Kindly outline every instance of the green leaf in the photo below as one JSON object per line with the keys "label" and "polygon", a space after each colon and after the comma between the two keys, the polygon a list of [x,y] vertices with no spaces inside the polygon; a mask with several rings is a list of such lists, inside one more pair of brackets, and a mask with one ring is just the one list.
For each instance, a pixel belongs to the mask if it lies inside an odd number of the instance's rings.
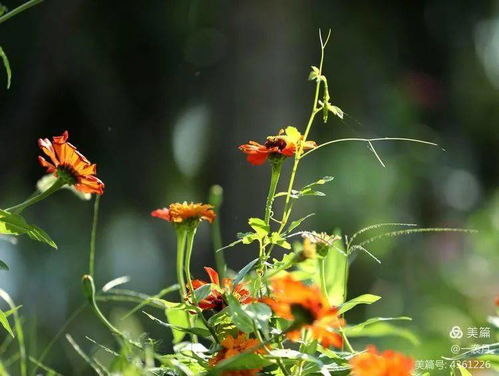
{"label": "green leaf", "polygon": [[309,73],[308,80],[309,80],[313,81],[318,79],[320,76],[320,69],[315,66],[311,66],[311,72]]}
{"label": "green leaf", "polygon": [[257,369],[262,368],[273,363],[260,355],[251,353],[241,353],[237,355],[227,359],[221,362],[209,372],[209,375],[219,375],[221,370],[236,370],[253,369]]}
{"label": "green leaf", "polygon": [[268,324],[272,315],[272,311],[269,306],[265,304],[257,302],[242,306],[243,311],[256,323],[258,329],[262,330],[267,336],[269,332]]}
{"label": "green leaf", "polygon": [[253,323],[252,319],[248,315],[241,307],[239,303],[235,297],[231,295],[227,296],[229,308],[230,315],[233,321],[237,328],[246,333],[250,333],[254,331]]}
{"label": "green leaf", "polygon": [[316,214],[314,213],[312,213],[299,219],[291,222],[286,232],[287,233],[289,233],[299,226],[301,225],[301,223],[310,217]]}
{"label": "green leaf", "polygon": [[[344,252],[345,248],[342,240],[338,240],[333,248],[327,254],[325,258],[326,282],[327,287],[331,304],[334,306],[340,306],[345,302],[347,293],[348,265],[348,256]],[[339,231],[334,234],[340,235]]]}
{"label": "green leaf", "polygon": [[260,259],[254,259],[241,269],[237,274],[233,280],[233,287],[235,288],[243,279],[250,271],[253,267],[259,260]]}
{"label": "green leaf", "polygon": [[409,329],[399,327],[386,322],[377,322],[356,330],[350,330],[349,337],[367,337],[371,338],[388,337],[399,337],[405,339],[415,346],[419,346],[420,342],[419,338]]}
{"label": "green leaf", "polygon": [[16,235],[20,235],[24,234],[28,235],[31,239],[39,241],[47,244],[56,249],[57,249],[57,246],[47,233],[42,230],[36,226],[27,224],[24,218],[17,214],[10,213],[4,210],[0,210],[0,234]]}
{"label": "green leaf", "polygon": [[9,269],[8,265],[4,262],[1,259],[0,261],[0,270],[4,270],[8,271]]}
{"label": "green leaf", "polygon": [[458,365],[458,368],[461,374],[461,376],[473,376],[468,370],[460,365]]}
{"label": "green leaf", "polygon": [[290,243],[286,241],[286,239],[281,236],[278,232],[273,232],[270,237],[268,241],[272,244],[274,244],[286,249],[291,249],[291,247]]}
{"label": "green leaf", "polygon": [[212,289],[212,285],[210,284],[205,284],[194,291],[196,298],[198,302],[206,298],[210,293]]}
{"label": "green leaf", "polygon": [[342,314],[347,311],[360,304],[371,304],[381,299],[381,297],[376,295],[369,294],[365,294],[360,296],[359,296],[346,302],[342,305],[341,306],[338,312],[338,314]]}
{"label": "green leaf", "polygon": [[[167,327],[171,329],[174,335],[174,343],[177,343],[175,336],[176,335],[180,338],[179,331],[182,335],[182,339],[186,333],[190,333],[202,337],[207,338],[211,336],[211,333],[207,329],[199,327],[190,327],[186,316],[187,312],[183,310],[167,310],[166,312],[169,323],[166,323],[151,315],[146,312],[142,312],[152,320],[161,325]],[[168,315],[168,312],[172,313],[174,311],[181,312],[186,319],[184,320],[179,317],[175,317],[174,320],[175,321],[183,326],[172,324]]]}
{"label": "green leaf", "polygon": [[242,238],[242,243],[246,245],[251,243],[257,240],[262,238],[257,234],[255,233],[251,233]]}
{"label": "green leaf", "polygon": [[299,360],[303,360],[321,365],[323,364],[320,360],[308,354],[303,353],[295,350],[287,349],[276,349],[270,351],[269,355],[275,357],[283,359]]}
{"label": "green leaf", "polygon": [[317,185],[322,185],[332,181],[333,179],[334,181],[334,177],[330,176],[324,176],[324,177],[314,182],[309,184],[302,188],[302,190],[308,188],[310,188]]}
{"label": "green leaf", "polygon": [[338,107],[329,103],[327,103],[327,110],[331,112],[336,116],[342,119],[343,119],[344,115],[344,112]]}
{"label": "green leaf", "polygon": [[268,234],[270,230],[270,226],[266,224],[264,220],[259,218],[249,218],[248,224],[249,222],[249,224],[257,234],[261,237],[263,237]]}
{"label": "green leaf", "polygon": [[174,309],[170,308],[165,310],[166,317],[172,331],[173,337],[173,343],[181,342],[185,335],[185,332],[177,328],[188,327],[189,323],[187,316],[187,312],[181,309]]}
{"label": "green leaf", "polygon": [[363,329],[369,326],[380,322],[387,321],[391,321],[400,320],[409,321],[413,320],[409,317],[403,316],[399,316],[401,317],[390,317],[386,318],[382,317],[378,317],[369,319],[361,323],[352,326],[348,326],[343,329],[344,333],[349,336],[356,336],[354,335],[360,336],[360,333],[361,335]]}
{"label": "green leaf", "polygon": [[14,334],[10,325],[8,321],[7,316],[1,309],[0,311],[0,323],[9,334],[13,337],[14,337]]}
{"label": "green leaf", "polygon": [[2,58],[3,64],[5,68],[7,75],[7,89],[10,89],[12,74],[9,61],[7,56],[1,46],[0,48],[0,57]]}

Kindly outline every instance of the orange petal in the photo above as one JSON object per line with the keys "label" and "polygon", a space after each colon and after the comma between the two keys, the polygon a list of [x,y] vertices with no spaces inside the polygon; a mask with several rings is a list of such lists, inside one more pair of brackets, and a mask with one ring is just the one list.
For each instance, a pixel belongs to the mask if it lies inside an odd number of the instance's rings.
{"label": "orange petal", "polygon": [[75,184],[75,188],[80,191],[84,193],[98,194],[103,195],[105,186],[103,182],[94,176],[91,175],[79,177],[77,184]]}
{"label": "orange petal", "polygon": [[211,283],[215,284],[219,286],[220,286],[219,276],[217,272],[213,269],[209,267],[204,267],[205,270],[209,276]]}
{"label": "orange petal", "polygon": [[46,161],[43,157],[39,156],[38,155],[39,164],[40,162],[41,166],[45,167],[49,173],[54,173],[56,170],[55,166],[52,164]]}

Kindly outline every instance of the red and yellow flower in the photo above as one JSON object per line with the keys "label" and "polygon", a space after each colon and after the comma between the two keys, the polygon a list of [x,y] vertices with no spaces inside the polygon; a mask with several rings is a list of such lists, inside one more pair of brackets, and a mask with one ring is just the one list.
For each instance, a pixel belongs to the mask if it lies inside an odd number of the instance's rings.
{"label": "red and yellow flower", "polygon": [[303,141],[303,135],[294,127],[289,126],[285,129],[281,129],[278,135],[267,137],[267,139],[263,145],[254,141],[249,141],[249,143],[239,146],[239,148],[243,153],[247,154],[247,161],[254,165],[262,165],[270,157],[276,156],[293,157],[300,146],[305,150],[313,149],[318,145],[313,141]]}
{"label": "red and yellow flower", "polygon": [[[209,361],[209,365],[213,367],[224,360],[228,359],[241,353],[249,350],[255,348],[253,353],[260,354],[264,352],[264,348],[257,348],[260,343],[257,339],[250,338],[249,339],[245,333],[240,333],[236,338],[229,335],[221,342],[222,349],[213,357]],[[241,370],[231,370],[222,372],[222,376],[256,376],[261,369],[243,369]]]}
{"label": "red and yellow flower", "polygon": [[157,209],[151,212],[151,215],[173,223],[179,223],[205,220],[212,224],[216,217],[216,215],[212,205],[197,203],[188,203],[184,201],[183,203],[172,203],[166,208]]}
{"label": "red and yellow flower", "polygon": [[253,300],[249,291],[245,289],[243,284],[237,284],[233,289],[233,280],[225,277],[221,282],[218,273],[213,269],[209,267],[204,267],[205,270],[209,276],[210,282],[206,282],[201,280],[193,280],[192,285],[195,290],[209,283],[212,283],[213,288],[208,296],[202,300],[198,302],[198,305],[201,310],[213,310],[218,312],[227,306],[224,296],[225,293],[231,293],[237,300],[243,304],[250,304]]}
{"label": "red and yellow flower", "polygon": [[410,376],[414,368],[415,363],[413,359],[402,354],[389,350],[380,353],[379,354],[374,346],[369,346],[364,353],[357,355],[350,360],[350,364],[352,367],[352,376]]}
{"label": "red and yellow flower", "polygon": [[60,136],[54,136],[51,141],[47,138],[37,140],[40,149],[50,158],[50,162],[40,155],[38,159],[41,165],[46,168],[47,172],[52,174],[61,179],[67,184],[72,185],[80,192],[102,195],[104,190],[104,183],[95,176],[96,172],[96,165],[89,162],[71,143],[67,142],[69,135],[67,130]]}
{"label": "red and yellow flower", "polygon": [[333,346],[338,347],[342,347],[342,337],[336,330],[345,325],[344,321],[338,314],[336,308],[331,306],[320,290],[317,286],[308,286],[299,281],[295,280],[289,275],[271,280],[272,296],[261,300],[270,306],[275,314],[280,317],[294,322],[291,327],[293,329],[286,334],[289,339],[296,341],[300,339],[302,328],[307,329],[313,338],[317,340],[322,346],[327,347]]}

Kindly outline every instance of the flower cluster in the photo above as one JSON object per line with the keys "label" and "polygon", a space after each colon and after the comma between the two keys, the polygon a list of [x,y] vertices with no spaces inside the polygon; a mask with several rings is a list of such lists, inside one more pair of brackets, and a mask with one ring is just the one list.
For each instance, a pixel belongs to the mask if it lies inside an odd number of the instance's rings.
{"label": "flower cluster", "polygon": [[352,376],[410,376],[414,368],[415,363],[414,360],[399,353],[389,350],[380,353],[379,354],[374,346],[369,346],[365,352],[354,357],[350,360],[350,364],[352,367]]}

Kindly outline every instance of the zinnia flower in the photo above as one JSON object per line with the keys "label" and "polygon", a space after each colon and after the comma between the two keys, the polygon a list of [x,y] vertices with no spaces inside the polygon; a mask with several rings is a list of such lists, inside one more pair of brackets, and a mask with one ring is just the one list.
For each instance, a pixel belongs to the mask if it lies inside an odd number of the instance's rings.
{"label": "zinnia flower", "polygon": [[199,203],[188,203],[184,201],[183,203],[174,203],[169,205],[168,208],[157,209],[151,212],[152,216],[160,218],[173,223],[180,223],[192,221],[198,221],[205,220],[212,224],[216,216],[215,212],[213,210],[213,206]]}
{"label": "zinnia flower", "polygon": [[[218,273],[213,269],[209,267],[204,268],[208,275],[211,283],[214,287],[206,298],[198,302],[198,305],[201,310],[213,310],[218,312],[227,306],[227,304],[224,298],[224,293],[231,293],[239,301],[244,304],[248,304],[254,300],[250,295],[249,291],[245,289],[243,284],[237,284],[232,292],[233,281],[228,278],[224,278],[220,284],[220,282]],[[200,287],[209,283],[201,280],[193,280],[192,283],[194,289],[198,289]]]}
{"label": "zinnia flower", "polygon": [[262,299],[263,302],[269,305],[277,316],[285,319],[294,321],[291,327],[291,331],[286,334],[289,339],[296,341],[300,339],[301,335],[301,329],[304,328],[309,330],[313,338],[317,339],[325,348],[330,346],[341,347],[342,343],[342,336],[335,330],[345,325],[344,320],[338,316],[336,308],[330,306],[328,301],[323,295],[317,286],[306,286],[302,282],[294,280],[291,276],[287,275],[286,277],[272,279],[271,284],[273,294],[272,297]]}
{"label": "zinnia flower", "polygon": [[294,156],[301,143],[303,150],[313,149],[318,145],[313,141],[305,141],[303,144],[303,135],[294,127],[287,127],[285,130],[281,129],[278,135],[267,137],[267,139],[263,145],[253,141],[249,141],[249,143],[240,146],[239,149],[247,155],[247,161],[254,165],[262,165],[269,157],[276,156],[290,157]]}
{"label": "zinnia flower", "polygon": [[[256,339],[248,338],[245,333],[240,333],[236,338],[229,335],[221,342],[222,349],[213,357],[209,361],[209,365],[213,367],[224,360],[228,359],[257,346],[261,343]],[[223,371],[221,375],[224,376],[256,376],[261,369],[243,369],[239,370]],[[264,352],[264,348],[258,348],[253,352],[259,354]]]}
{"label": "zinnia flower", "polygon": [[374,346],[369,346],[366,352],[357,355],[350,360],[350,364],[352,367],[352,376],[410,376],[415,364],[413,359],[402,354],[389,350],[379,354]]}
{"label": "zinnia flower", "polygon": [[38,144],[45,154],[50,158],[50,162],[40,155],[38,159],[41,165],[46,168],[47,172],[52,173],[69,185],[74,185],[77,190],[84,193],[93,193],[103,195],[104,183],[95,176],[96,172],[96,165],[89,162],[71,143],[67,142],[69,135],[67,130],[62,135],[53,137],[52,141],[46,138],[38,140]]}

